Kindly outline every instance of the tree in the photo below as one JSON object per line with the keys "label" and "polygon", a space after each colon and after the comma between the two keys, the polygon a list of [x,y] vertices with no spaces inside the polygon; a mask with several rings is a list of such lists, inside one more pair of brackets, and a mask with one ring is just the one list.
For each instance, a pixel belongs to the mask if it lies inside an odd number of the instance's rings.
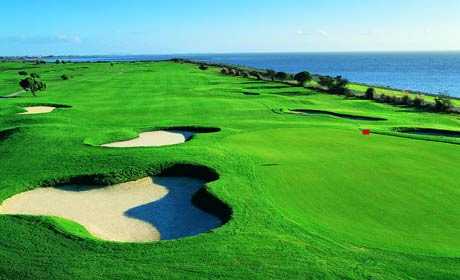
{"label": "tree", "polygon": [[229,70],[226,68],[222,68],[221,70],[221,74],[228,75],[229,74]]}
{"label": "tree", "polygon": [[277,80],[283,81],[287,79],[288,78],[288,74],[284,72],[277,72],[275,76]]}
{"label": "tree", "polygon": [[371,87],[367,89],[365,93],[365,99],[372,100],[374,99],[375,93],[375,89]]}
{"label": "tree", "polygon": [[320,77],[319,78],[319,82],[318,82],[320,86],[327,88],[325,89],[329,89],[333,86],[334,82],[334,78],[333,78],[329,76],[322,76]]}
{"label": "tree", "polygon": [[61,74],[61,79],[64,80],[69,80],[70,78],[67,74],[63,74],[62,76]]}
{"label": "tree", "polygon": [[62,62],[58,59],[56,59],[55,63],[58,64],[60,64]]}
{"label": "tree", "polygon": [[46,85],[44,82],[37,78],[34,78],[30,76],[20,81],[19,84],[25,91],[30,91],[35,97],[37,91],[41,91],[46,89]]}
{"label": "tree", "polygon": [[266,72],[266,76],[273,81],[274,81],[276,75],[276,71],[269,69],[267,69]]}
{"label": "tree", "polygon": [[320,81],[319,82],[321,86],[326,87],[329,92],[335,94],[347,94],[348,90],[346,87],[348,85],[349,81],[341,76],[338,76],[334,78],[327,76],[325,77],[320,77]]}
{"label": "tree", "polygon": [[18,74],[22,76],[26,76],[29,74],[25,71],[19,71]]}
{"label": "tree", "polygon": [[204,70],[203,71],[208,69],[208,66],[204,64],[201,64],[199,67],[200,70]]}
{"label": "tree", "polygon": [[300,72],[295,75],[294,78],[299,84],[300,86],[304,86],[305,83],[311,81],[312,79],[312,77],[310,73],[306,71],[302,71],[304,72]]}
{"label": "tree", "polygon": [[30,76],[31,77],[35,79],[40,79],[40,75],[36,73],[31,73]]}

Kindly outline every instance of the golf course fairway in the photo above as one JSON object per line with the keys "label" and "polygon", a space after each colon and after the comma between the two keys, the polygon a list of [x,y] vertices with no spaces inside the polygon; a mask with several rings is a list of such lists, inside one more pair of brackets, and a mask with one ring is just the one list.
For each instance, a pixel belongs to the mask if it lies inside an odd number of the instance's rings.
{"label": "golf course fairway", "polygon": [[[105,187],[157,176],[167,184],[168,177],[193,178],[200,182],[199,186],[182,184],[172,191],[181,196],[187,188],[193,204],[218,219],[202,224],[209,230],[183,235],[172,228],[167,240],[143,243],[106,241],[95,237],[88,228],[69,217],[14,215],[0,215],[0,279],[377,279],[460,279],[460,138],[453,133],[460,131],[460,115],[422,112],[407,108],[322,93],[281,83],[222,75],[219,68],[212,67],[203,71],[193,64],[168,62],[34,64],[18,62],[2,62],[0,68],[1,97],[15,91],[19,70],[39,73],[48,88],[34,97],[26,91],[20,97],[0,99],[0,205],[17,195],[43,187],[71,184],[78,178],[79,182]],[[138,138],[141,133],[187,127],[219,128],[213,133],[193,133],[193,140],[178,145],[108,148],[101,145]],[[32,104],[66,104],[70,108],[32,116],[18,115]],[[174,209],[174,204],[155,205],[162,202],[149,198],[147,202],[157,209]],[[148,221],[160,230],[168,224],[155,219],[154,210]],[[401,133],[396,128],[414,129],[425,128],[419,133]],[[449,138],[444,134],[436,135],[436,131],[450,131]],[[71,74],[72,78],[63,82],[62,74]],[[127,211],[127,218],[140,213]],[[371,135],[362,135],[362,129],[371,131]]]}

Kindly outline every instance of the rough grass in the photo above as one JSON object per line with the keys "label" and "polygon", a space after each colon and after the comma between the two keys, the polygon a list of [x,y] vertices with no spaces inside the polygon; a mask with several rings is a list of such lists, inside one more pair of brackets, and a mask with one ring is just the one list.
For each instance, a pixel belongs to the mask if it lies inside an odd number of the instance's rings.
{"label": "rough grass", "polygon": [[[413,98],[416,96],[421,95],[425,100],[429,102],[434,103],[435,99],[435,96],[423,94],[419,94],[407,92],[399,90],[381,87],[375,86],[374,88],[376,93],[380,95],[383,94],[391,96],[394,96],[401,97],[405,95],[408,95]],[[361,84],[352,83],[348,85],[348,88],[357,92],[362,93],[364,94],[366,91],[370,86],[363,85]],[[454,106],[459,107],[460,105],[460,99],[456,98],[452,98],[451,100]]]}
{"label": "rough grass", "polygon": [[[0,99],[0,131],[20,127],[16,132],[0,139],[0,200],[51,181],[92,174],[114,174],[113,182],[127,181],[178,162],[208,166],[219,173],[220,179],[207,185],[209,190],[232,207],[233,217],[229,223],[211,233],[175,241],[165,241],[149,244],[119,244],[90,239],[84,230],[71,222],[30,217],[0,216],[0,279],[104,279],[209,278],[296,279],[458,279],[460,275],[460,236],[459,145],[429,141],[431,136],[416,135],[418,139],[382,135],[362,136],[360,130],[364,128],[390,132],[396,127],[426,127],[458,131],[460,122],[457,116],[425,113],[362,100],[351,100],[278,84],[219,75],[218,69],[200,70],[195,65],[166,63],[86,64],[42,65],[35,69],[48,84],[48,90],[35,98]],[[220,133],[199,134],[187,144],[161,148],[108,149],[86,145],[127,137],[155,127],[185,127],[221,127]],[[291,108],[337,112],[344,114],[384,118],[388,121],[374,122],[344,119],[321,115],[305,116],[281,113]],[[41,115],[16,115],[22,105],[34,103],[66,104],[73,107]],[[10,70],[0,72],[0,84],[5,84],[13,75]],[[3,68],[27,69],[31,64],[7,63]],[[65,71],[75,77],[64,82],[59,78]],[[257,92],[259,96],[246,96],[244,92]]]}

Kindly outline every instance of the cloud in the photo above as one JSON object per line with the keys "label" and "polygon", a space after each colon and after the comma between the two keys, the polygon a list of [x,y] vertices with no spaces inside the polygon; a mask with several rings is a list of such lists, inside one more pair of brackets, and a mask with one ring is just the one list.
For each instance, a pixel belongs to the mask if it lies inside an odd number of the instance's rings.
{"label": "cloud", "polygon": [[0,38],[1,43],[14,44],[42,45],[53,44],[80,44],[82,41],[79,35],[56,35],[52,36],[12,36]]}
{"label": "cloud", "polygon": [[316,31],[319,36],[320,34],[320,36],[325,38],[329,38],[329,33],[325,31],[320,29],[321,30],[318,30]]}
{"label": "cloud", "polygon": [[308,36],[315,37],[330,38],[329,33],[321,29],[316,30],[312,31],[305,31],[301,29],[300,29],[295,33],[300,36]]}

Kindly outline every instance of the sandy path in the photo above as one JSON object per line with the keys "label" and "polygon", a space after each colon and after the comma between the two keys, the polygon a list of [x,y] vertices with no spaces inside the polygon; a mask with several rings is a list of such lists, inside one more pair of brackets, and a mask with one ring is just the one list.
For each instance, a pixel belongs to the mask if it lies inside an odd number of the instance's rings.
{"label": "sandy path", "polygon": [[140,180],[111,186],[103,188],[93,188],[70,186],[59,188],[40,188],[13,196],[0,205],[0,214],[11,214],[45,216],[58,216],[74,221],[82,225],[95,236],[105,240],[127,242],[144,242],[160,240],[160,232],[149,223],[141,220],[129,217],[125,214],[128,210],[160,199],[167,195],[168,191],[164,186],[154,183],[152,178],[148,177]]}
{"label": "sandy path", "polygon": [[149,132],[141,133],[138,138],[130,140],[111,143],[102,145],[104,147],[120,148],[137,147],[154,147],[171,145],[183,143],[191,138],[193,134],[191,132],[181,131],[155,131],[153,132]]}
{"label": "sandy path", "polygon": [[31,107],[25,107],[26,112],[20,113],[18,113],[22,115],[35,114],[50,113],[56,109],[56,107],[48,106],[33,106]]}

